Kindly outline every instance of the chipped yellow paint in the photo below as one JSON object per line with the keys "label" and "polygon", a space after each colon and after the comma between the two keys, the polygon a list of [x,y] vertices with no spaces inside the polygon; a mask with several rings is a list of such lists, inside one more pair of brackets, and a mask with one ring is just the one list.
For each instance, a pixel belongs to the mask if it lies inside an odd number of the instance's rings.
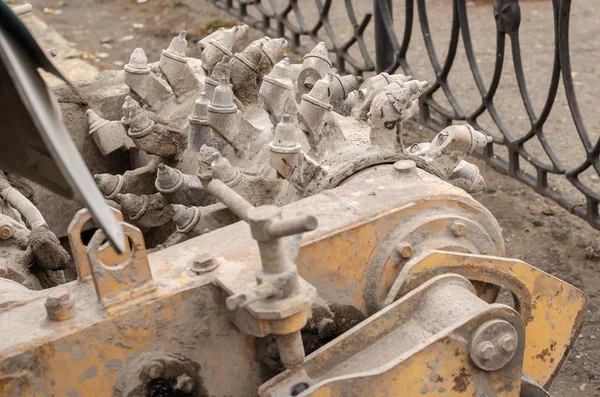
{"label": "chipped yellow paint", "polygon": [[424,349],[412,355],[399,365],[377,373],[366,373],[348,377],[340,377],[320,386],[313,392],[309,392],[307,396],[316,397],[351,397],[355,396],[386,397],[391,395],[400,396],[423,396],[427,397],[442,396],[452,397],[481,395],[475,392],[484,392],[491,396],[506,397],[518,397],[520,393],[520,365],[509,366],[501,370],[493,372],[484,372],[473,366],[469,359],[468,345],[462,338],[449,336],[440,339],[429,345]]}
{"label": "chipped yellow paint", "polygon": [[[382,244],[382,240],[398,226],[412,221],[413,217],[417,217],[437,206],[449,209],[457,205],[464,206],[461,202],[453,199],[434,199],[426,201],[414,202],[395,209],[389,213],[383,213],[372,219],[364,220],[355,225],[345,225],[343,230],[338,230],[302,246],[297,258],[298,274],[317,288],[321,297],[327,300],[331,296],[338,297],[348,295],[348,303],[362,311],[367,312],[364,294],[370,264],[375,254]],[[406,229],[407,234],[419,228],[419,233],[433,237],[440,237],[435,241],[445,247],[455,243],[454,249],[472,251],[474,247],[468,241],[464,242],[467,246],[461,246],[459,241],[448,237],[441,243],[447,228],[448,222],[440,212],[432,223],[429,218],[420,218],[423,222],[419,222]],[[496,245],[489,236],[488,250],[495,250],[494,254],[503,254],[503,245]],[[449,220],[456,214],[448,212]],[[382,281],[387,277],[384,273]],[[482,229],[481,233],[489,232]]]}
{"label": "chipped yellow paint", "polygon": [[[238,362],[248,363],[253,361],[255,355],[254,340],[238,330],[224,317],[219,314],[218,297],[220,293],[216,287],[208,285],[201,288],[166,294],[161,298],[140,307],[133,306],[117,315],[107,316],[96,323],[83,329],[78,329],[77,325],[58,331],[52,340],[32,341],[31,348],[15,356],[4,356],[0,366],[0,396],[37,396],[110,397],[118,375],[136,353],[161,349],[192,358],[202,366],[202,378],[205,386],[210,390],[222,390],[224,395],[240,395],[242,390],[255,390],[260,384],[258,373],[251,365],[235,366],[236,382],[231,382],[232,371],[224,370],[225,366]],[[23,377],[3,372],[12,366],[19,366]],[[45,319],[39,319],[45,327],[54,326]],[[88,283],[85,287],[89,290],[90,296],[94,296],[93,287]],[[206,310],[201,316],[195,315],[200,307]]]}
{"label": "chipped yellow paint", "polygon": [[[261,386],[258,394],[265,397],[279,396],[281,390],[288,390],[290,385],[309,380],[313,382],[304,395],[323,397],[351,397],[366,396],[373,397],[404,396],[493,396],[514,397],[520,394],[523,357],[525,342],[525,329],[522,319],[513,309],[500,305],[487,305],[472,295],[474,291],[465,278],[455,275],[442,275],[425,283],[310,355],[294,372],[285,372],[271,379]],[[470,345],[473,334],[479,327],[493,319],[500,319],[508,322],[515,327],[519,342],[512,357],[503,367],[493,371],[484,371],[470,361]],[[430,313],[426,306],[434,302],[434,313],[446,306],[438,299],[442,296],[453,296],[465,304],[456,306],[465,312],[457,317],[450,315],[450,323],[434,325],[435,320],[425,320],[422,313]],[[423,325],[422,321],[431,325],[432,334],[419,332]],[[411,340],[406,345],[402,344],[405,339]],[[390,341],[397,341],[393,348]]]}
{"label": "chipped yellow paint", "polygon": [[[469,279],[500,285],[503,279],[518,283],[528,291],[532,302],[521,302],[521,305],[527,305],[531,310],[529,318],[525,318],[526,326],[526,343],[524,363],[524,372],[536,382],[547,388],[560,369],[582,327],[586,301],[583,292],[567,283],[524,262],[513,259],[436,251],[432,251],[404,268],[400,277],[404,277],[403,293],[439,274],[456,273],[464,276]],[[511,288],[508,283],[502,287]]]}

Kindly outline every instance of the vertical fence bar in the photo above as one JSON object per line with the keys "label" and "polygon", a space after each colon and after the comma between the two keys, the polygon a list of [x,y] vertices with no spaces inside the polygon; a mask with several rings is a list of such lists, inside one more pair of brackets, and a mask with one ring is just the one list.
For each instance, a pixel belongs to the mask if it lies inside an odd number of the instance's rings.
{"label": "vertical fence bar", "polygon": [[392,7],[392,0],[373,0],[374,4],[374,24],[375,38],[376,60],[376,69],[377,73],[383,72],[384,70],[393,65],[395,55],[391,48],[391,42],[386,29],[384,19],[382,13],[385,8],[381,6],[381,3],[386,2],[392,20],[393,20]]}

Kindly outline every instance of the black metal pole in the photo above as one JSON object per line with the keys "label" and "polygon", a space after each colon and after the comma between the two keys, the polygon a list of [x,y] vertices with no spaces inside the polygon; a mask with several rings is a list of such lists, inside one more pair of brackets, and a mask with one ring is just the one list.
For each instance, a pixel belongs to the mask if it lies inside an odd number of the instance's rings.
{"label": "black metal pole", "polygon": [[377,73],[383,72],[394,63],[394,53],[390,44],[390,38],[387,32],[385,24],[385,20],[382,16],[384,12],[388,13],[389,11],[390,20],[393,20],[392,7],[392,0],[374,0],[374,20],[375,38],[376,60],[376,67]]}

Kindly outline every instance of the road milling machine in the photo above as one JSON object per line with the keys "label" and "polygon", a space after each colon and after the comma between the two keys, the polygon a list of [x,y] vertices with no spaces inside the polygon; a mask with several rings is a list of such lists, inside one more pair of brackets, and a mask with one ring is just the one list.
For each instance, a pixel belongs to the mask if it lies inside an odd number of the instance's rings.
{"label": "road milling machine", "polygon": [[[544,396],[565,361],[581,329],[586,299],[580,290],[520,260],[505,257],[503,234],[494,216],[470,195],[486,188],[482,175],[466,156],[484,149],[492,139],[466,124],[447,126],[431,142],[403,145],[403,123],[419,113],[419,96],[428,90],[427,83],[405,75],[381,73],[367,78],[337,73],[324,43],[319,43],[296,64],[285,57],[287,40],[264,37],[236,51],[248,28],[244,25],[218,30],[196,43],[201,56],[191,57],[185,31],[174,38],[157,63],[149,63],[143,49],[136,47],[123,71],[103,73],[91,81],[73,83],[87,122],[85,139],[108,162],[121,155],[129,160],[126,168],[96,173],[94,180],[110,207],[109,215],[123,232],[117,245],[103,228],[94,226],[90,209],[78,210],[65,233],[76,279],[44,289],[31,265],[32,205],[14,207],[11,193],[20,190],[7,179],[2,204],[13,210],[0,228],[0,277],[0,396],[34,396],[97,397],[356,396]],[[66,272],[63,265],[45,270]],[[71,124],[66,124],[72,135],[79,127]]]}

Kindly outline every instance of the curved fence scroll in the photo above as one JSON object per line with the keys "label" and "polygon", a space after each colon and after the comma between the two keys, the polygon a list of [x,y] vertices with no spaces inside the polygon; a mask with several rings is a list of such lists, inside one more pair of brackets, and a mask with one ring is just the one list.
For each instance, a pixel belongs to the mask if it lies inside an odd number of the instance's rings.
{"label": "curved fence scroll", "polygon": [[[553,0],[545,2],[545,7],[552,7],[554,22],[554,46],[553,63],[548,90],[541,110],[536,112],[525,78],[519,33],[522,21],[519,0],[493,0],[493,12],[496,24],[495,35],[495,63],[490,81],[486,82],[481,73],[470,32],[466,0],[455,0],[449,3],[451,27],[447,52],[443,60],[438,58],[432,38],[425,0],[405,0],[402,26],[394,25],[392,0],[373,0],[370,10],[359,19],[354,9],[360,2],[351,0],[210,0],[217,6],[226,10],[236,17],[270,35],[289,38],[291,49],[302,52],[310,49],[308,44],[325,40],[334,56],[338,70],[360,74],[377,70],[391,72],[402,70],[406,75],[420,76],[419,70],[413,70],[407,59],[408,50],[416,38],[415,29],[421,29],[425,48],[435,75],[421,101],[421,122],[436,131],[455,122],[466,122],[481,130],[487,131],[480,121],[483,114],[489,115],[500,134],[494,135],[494,143],[481,156],[486,162],[530,186],[543,195],[551,198],[568,210],[586,220],[595,228],[600,229],[599,205],[600,201],[600,182],[583,181],[582,174],[592,172],[596,181],[600,172],[600,139],[592,139],[584,123],[574,86],[569,44],[569,26],[571,11],[571,0]],[[566,166],[557,155],[563,148],[552,145],[545,132],[560,88],[564,91],[576,133],[583,149],[576,165]],[[509,50],[521,100],[528,122],[528,129],[524,131],[511,131],[500,116],[494,103],[502,78]],[[453,88],[449,76],[456,61],[462,41],[462,56],[466,56],[480,102],[473,110],[467,111],[461,106],[461,97]],[[345,34],[339,34],[339,12],[342,1],[347,15]],[[549,176],[560,178],[562,189],[549,185]],[[542,149],[534,153],[525,146],[534,142]],[[307,23],[308,2],[311,7],[314,22]],[[506,147],[505,155],[501,155],[493,149],[499,145]],[[364,34],[370,30],[374,39],[368,44]],[[446,99],[443,104],[433,97]],[[371,55],[376,54],[376,66]],[[352,33],[348,35],[348,23]]]}

